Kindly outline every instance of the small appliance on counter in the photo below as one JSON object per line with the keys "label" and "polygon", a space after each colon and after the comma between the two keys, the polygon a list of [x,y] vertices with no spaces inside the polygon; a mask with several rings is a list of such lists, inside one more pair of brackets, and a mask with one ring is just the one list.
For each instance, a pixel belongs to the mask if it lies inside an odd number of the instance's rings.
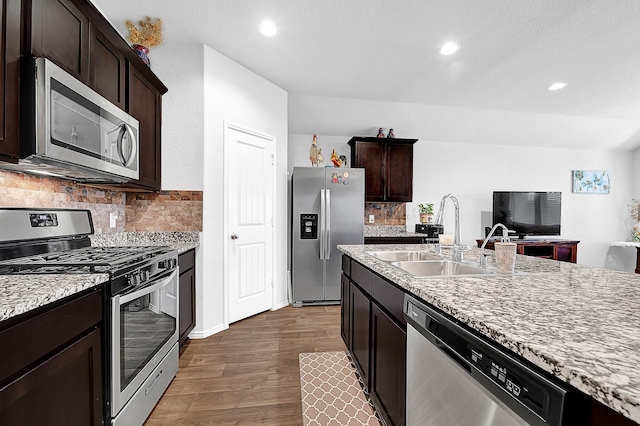
{"label": "small appliance on counter", "polygon": [[438,239],[438,235],[444,233],[443,225],[431,224],[415,224],[415,232],[417,233],[426,234],[426,237],[429,238]]}

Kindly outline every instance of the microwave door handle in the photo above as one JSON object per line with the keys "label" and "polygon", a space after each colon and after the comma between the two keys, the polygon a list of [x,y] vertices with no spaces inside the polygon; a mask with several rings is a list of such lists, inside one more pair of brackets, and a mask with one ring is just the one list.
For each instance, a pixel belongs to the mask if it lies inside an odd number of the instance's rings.
{"label": "microwave door handle", "polygon": [[[132,164],[136,157],[137,151],[137,143],[134,132],[128,124],[124,123],[121,125],[121,129],[118,136],[117,145],[118,153],[122,162],[125,167],[128,167]],[[127,132],[131,141],[131,155],[127,158],[124,153],[124,146],[123,148],[124,137]]]}

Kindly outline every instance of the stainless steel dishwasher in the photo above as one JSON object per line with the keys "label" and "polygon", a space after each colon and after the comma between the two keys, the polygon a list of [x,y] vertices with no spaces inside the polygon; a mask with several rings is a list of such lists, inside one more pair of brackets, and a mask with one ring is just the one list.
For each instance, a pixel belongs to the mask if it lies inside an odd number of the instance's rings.
{"label": "stainless steel dishwasher", "polygon": [[477,336],[409,295],[405,296],[404,311],[407,322],[407,426],[448,425],[465,426],[562,425],[563,411],[568,391],[551,382],[487,340]]}

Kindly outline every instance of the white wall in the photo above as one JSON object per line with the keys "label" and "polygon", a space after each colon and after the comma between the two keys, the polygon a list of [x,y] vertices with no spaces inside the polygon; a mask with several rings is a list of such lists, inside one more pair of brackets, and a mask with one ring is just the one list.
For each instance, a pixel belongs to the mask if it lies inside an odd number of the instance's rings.
{"label": "white wall", "polygon": [[633,198],[640,199],[640,147],[633,152],[633,165],[632,167],[633,171],[632,180],[633,178],[633,183],[632,187],[633,191]]}
{"label": "white wall", "polygon": [[223,218],[224,208],[221,204],[226,184],[223,180],[223,122],[228,121],[276,137],[276,221],[275,285],[276,305],[281,306],[287,303],[286,288],[286,240],[287,228],[285,207],[287,192],[287,93],[268,81],[208,47],[204,46],[201,52],[204,59],[204,156],[206,166],[204,170],[204,195],[203,208],[204,220],[202,241],[204,282],[199,290],[198,311],[202,316],[198,318],[196,332],[203,337],[225,328],[223,306],[225,295],[223,291],[223,251],[225,242],[223,238]]}
{"label": "white wall", "polygon": [[[475,240],[484,236],[484,226],[491,226],[492,194],[493,190],[562,191],[562,238],[581,240],[578,249],[578,263],[600,267],[606,266],[629,270],[628,261],[617,259],[619,253],[609,253],[609,244],[614,241],[629,241],[631,225],[628,215],[628,203],[632,197],[633,155],[628,151],[613,151],[510,146],[482,144],[439,142],[420,140],[414,146],[414,178],[413,202],[407,204],[407,228],[412,231],[415,223],[419,222],[417,205],[421,203],[435,203],[436,210],[443,195],[451,192],[459,199],[461,214],[461,235],[464,243],[475,246]],[[571,171],[575,169],[596,169],[609,170],[612,182],[610,194],[572,194],[571,189]],[[289,166],[308,165],[308,151],[313,135],[290,135]],[[349,152],[346,143],[352,136],[318,136],[318,145],[329,153],[334,148]],[[453,232],[454,216],[453,208],[450,202],[446,210],[445,232]],[[636,153],[636,160],[640,162],[640,154]]]}
{"label": "white wall", "polygon": [[203,189],[203,124],[203,65],[202,44],[196,43],[174,42],[167,40],[151,58],[153,71],[170,90],[163,96],[162,111],[162,190],[192,190],[199,191]]}

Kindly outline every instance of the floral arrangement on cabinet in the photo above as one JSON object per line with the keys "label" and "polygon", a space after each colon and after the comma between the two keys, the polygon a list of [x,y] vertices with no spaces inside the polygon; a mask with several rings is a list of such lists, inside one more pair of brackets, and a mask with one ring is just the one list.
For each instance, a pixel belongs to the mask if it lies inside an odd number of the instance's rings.
{"label": "floral arrangement on cabinet", "polygon": [[630,210],[630,216],[635,223],[634,223],[632,231],[632,242],[640,242],[640,200],[632,199],[630,206],[629,204]]}
{"label": "floral arrangement on cabinet", "polygon": [[162,20],[158,18],[153,19],[148,16],[143,20],[138,21],[138,27],[132,21],[128,20],[124,23],[129,31],[128,40],[132,43],[132,47],[144,63],[148,66],[150,66],[150,61],[148,57],[149,49],[162,43],[163,39],[162,31],[163,25]]}

